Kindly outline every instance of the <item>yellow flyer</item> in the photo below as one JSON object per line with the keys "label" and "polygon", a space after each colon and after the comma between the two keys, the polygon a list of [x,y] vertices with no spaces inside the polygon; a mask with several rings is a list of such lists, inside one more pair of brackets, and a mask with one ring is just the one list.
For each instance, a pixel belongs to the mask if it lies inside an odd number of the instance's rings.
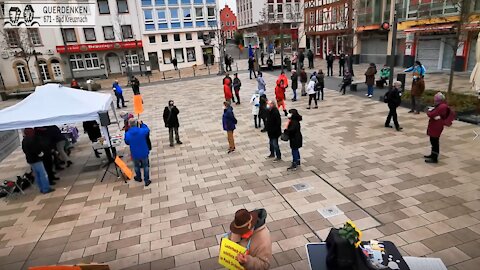
{"label": "yellow flyer", "polygon": [[246,248],[232,241],[227,238],[223,238],[221,242],[221,245],[219,253],[219,264],[230,270],[244,270],[244,267],[240,265],[240,264],[236,259],[237,255],[241,253],[243,253],[242,254],[246,252]]}

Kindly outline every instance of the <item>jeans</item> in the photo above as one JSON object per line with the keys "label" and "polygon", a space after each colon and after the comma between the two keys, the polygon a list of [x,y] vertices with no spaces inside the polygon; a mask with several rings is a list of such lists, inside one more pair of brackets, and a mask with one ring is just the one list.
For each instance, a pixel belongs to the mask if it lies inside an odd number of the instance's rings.
{"label": "jeans", "polygon": [[291,149],[292,155],[292,157],[293,161],[292,161],[295,165],[299,165],[300,163],[300,155],[299,148],[293,148]]}
{"label": "jeans", "polygon": [[318,106],[316,96],[316,94],[309,94],[309,99],[308,106],[310,107],[312,99],[313,100],[315,101],[315,106]]}
{"label": "jeans", "polygon": [[32,164],[30,164],[33,172],[35,176],[35,181],[36,181],[41,193],[45,193],[49,191],[50,189],[49,181],[43,162],[40,161]]}
{"label": "jeans", "polygon": [[229,145],[229,150],[235,150],[235,146],[233,130],[231,131],[227,131],[227,138]]}
{"label": "jeans", "polygon": [[257,77],[254,69],[250,69],[249,72],[250,72],[249,77],[250,75],[250,79],[252,79],[252,72],[255,77],[256,79]]}
{"label": "jeans", "polygon": [[149,159],[147,156],[146,158],[140,159],[134,159],[134,168],[136,176],[135,178],[139,180],[141,180],[142,179],[141,168],[143,168],[144,174],[144,180],[146,184],[150,182],[149,177]]}
{"label": "jeans", "polygon": [[327,62],[327,76],[333,76],[333,62],[332,64],[328,64]]}
{"label": "jeans", "polygon": [[269,138],[270,151],[270,155],[272,156],[277,155],[275,156],[279,159],[281,159],[281,154],[279,145],[278,141],[278,137],[276,138]]}
{"label": "jeans", "polygon": [[386,120],[385,125],[386,127],[390,126],[390,122],[392,118],[396,129],[399,129],[400,127],[398,121],[397,114],[397,110],[396,112],[397,107],[395,106],[390,106],[389,104],[389,113]]}
{"label": "jeans", "polygon": [[431,156],[432,160],[433,160],[437,161],[438,159],[440,147],[439,142],[440,137],[430,137],[431,149]]}
{"label": "jeans", "polygon": [[293,100],[296,100],[297,98],[297,94],[296,90],[298,89],[292,89],[293,91]]}
{"label": "jeans", "polygon": [[413,96],[411,96],[411,111],[415,111],[417,112],[421,111],[419,109],[421,105],[421,97]]}
{"label": "jeans", "polygon": [[175,132],[175,139],[178,143],[180,141],[178,129],[178,127],[169,127],[169,139],[170,145],[173,145],[174,143],[174,138],[173,136]]}
{"label": "jeans", "polygon": [[367,91],[368,95],[372,95],[373,97],[373,93],[374,89],[372,84],[372,86],[368,85],[367,88],[368,86],[367,90],[368,89]]}
{"label": "jeans", "polygon": [[345,63],[341,64],[343,63],[339,63],[339,76],[344,76],[345,69],[344,64]]}
{"label": "jeans", "polygon": [[125,103],[124,99],[123,94],[115,94],[117,101],[117,108],[120,108],[120,101],[122,105],[122,107],[125,107]]}

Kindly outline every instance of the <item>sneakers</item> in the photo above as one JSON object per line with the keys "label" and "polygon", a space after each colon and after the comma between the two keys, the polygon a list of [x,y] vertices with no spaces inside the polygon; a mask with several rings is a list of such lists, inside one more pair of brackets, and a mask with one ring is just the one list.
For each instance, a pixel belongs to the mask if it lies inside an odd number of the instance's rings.
{"label": "sneakers", "polygon": [[180,140],[176,142],[176,143],[180,145],[183,144]]}
{"label": "sneakers", "polygon": [[431,159],[427,159],[426,158],[425,163],[436,164],[438,163],[438,160],[434,159],[429,158]]}
{"label": "sneakers", "polygon": [[276,158],[272,161],[275,163],[281,161],[281,158]]}
{"label": "sneakers", "polygon": [[409,113],[414,113],[414,110],[410,110],[410,111],[407,112]]}
{"label": "sneakers", "polygon": [[170,147],[174,147],[174,146],[173,142],[171,145],[170,143]]}
{"label": "sneakers", "polygon": [[267,132],[267,130],[265,128],[261,130],[262,133]]}
{"label": "sneakers", "polygon": [[318,109],[318,106],[315,106],[314,109]]}
{"label": "sneakers", "polygon": [[305,108],[310,110],[312,108],[309,107]]}
{"label": "sneakers", "polygon": [[297,165],[294,163],[292,163],[290,167],[287,168],[287,171],[296,171],[297,169]]}
{"label": "sneakers", "polygon": [[374,96],[372,95],[368,95],[368,98],[372,98]]}
{"label": "sneakers", "polygon": [[431,153],[430,155],[424,155],[424,158],[429,159],[433,158],[432,157]]}
{"label": "sneakers", "polygon": [[151,183],[151,181],[147,181],[146,183],[145,181],[145,187],[148,187]]}
{"label": "sneakers", "polygon": [[368,93],[364,95],[368,97],[370,95]]}

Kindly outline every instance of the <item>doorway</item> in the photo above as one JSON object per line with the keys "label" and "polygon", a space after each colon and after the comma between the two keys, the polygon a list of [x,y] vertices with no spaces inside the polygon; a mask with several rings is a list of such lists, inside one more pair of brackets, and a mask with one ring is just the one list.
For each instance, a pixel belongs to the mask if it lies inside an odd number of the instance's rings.
{"label": "doorway", "polygon": [[149,51],[148,56],[150,63],[151,70],[157,70],[159,69],[158,56],[157,52],[150,52]]}
{"label": "doorway", "polygon": [[121,73],[120,61],[118,56],[114,53],[110,53],[106,55],[107,62],[107,70],[109,74],[112,74]]}
{"label": "doorway", "polygon": [[214,63],[215,58],[213,52],[213,47],[205,47],[207,48],[203,48],[204,62],[205,64],[205,62],[211,65],[215,64]]}
{"label": "doorway", "polygon": [[60,63],[57,59],[53,59],[52,61],[51,59],[51,66],[53,73],[53,79],[56,81],[64,81]]}

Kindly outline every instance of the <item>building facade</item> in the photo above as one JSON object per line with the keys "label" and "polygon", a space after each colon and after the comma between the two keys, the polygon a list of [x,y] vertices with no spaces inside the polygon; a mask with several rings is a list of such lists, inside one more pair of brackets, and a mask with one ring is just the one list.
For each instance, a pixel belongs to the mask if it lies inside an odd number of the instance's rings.
{"label": "building facade", "polygon": [[224,34],[224,35],[227,40],[231,40],[234,39],[235,34],[237,31],[237,18],[235,14],[228,5],[224,5],[226,6],[224,8],[220,10],[220,15],[221,29]]}
{"label": "building facade", "polygon": [[353,49],[352,38],[353,34],[352,27],[353,23],[352,8],[352,0],[305,0],[305,7],[304,11],[305,23],[305,30],[307,37],[307,47],[313,51],[317,57],[324,58],[331,50],[335,55],[344,52],[351,54]]}
{"label": "building facade", "polygon": [[139,18],[141,19],[143,48],[148,69],[153,71],[158,70],[162,71],[173,69],[172,59],[176,59],[179,68],[191,67],[195,65],[212,64],[219,61],[219,54],[218,43],[220,30],[218,6],[215,0],[138,0],[138,7],[140,11]]}

